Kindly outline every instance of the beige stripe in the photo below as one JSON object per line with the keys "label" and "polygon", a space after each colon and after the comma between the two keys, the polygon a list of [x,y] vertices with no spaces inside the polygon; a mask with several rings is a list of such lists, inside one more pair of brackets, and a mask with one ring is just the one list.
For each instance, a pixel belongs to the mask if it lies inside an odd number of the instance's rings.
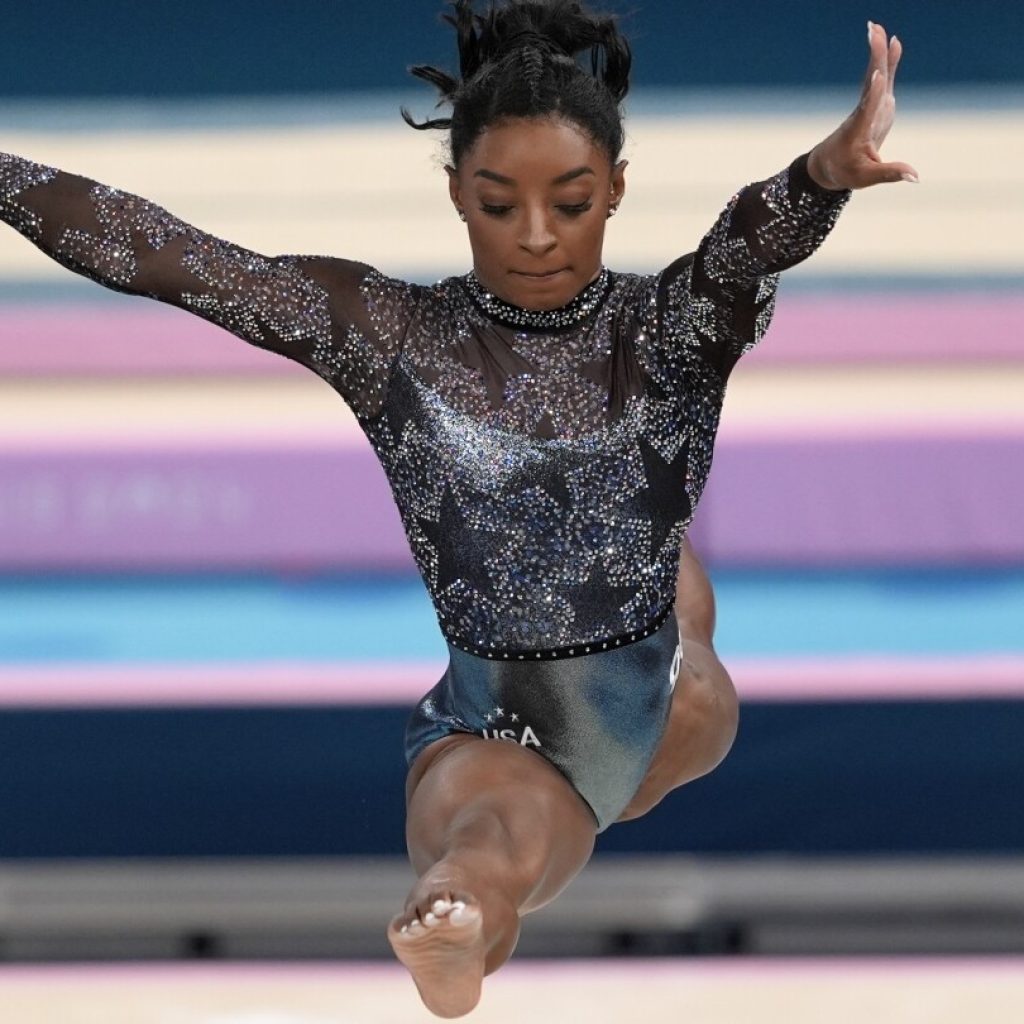
{"label": "beige stripe", "polygon": [[[68,441],[121,437],[134,441],[254,441],[285,444],[292,440],[328,443],[360,434],[353,416],[337,394],[311,373],[308,378],[257,381],[197,379],[108,381],[104,380],[13,382],[0,383],[0,440],[64,439]],[[723,419],[723,432],[845,426],[877,430],[919,426],[954,429],[999,426],[1024,428],[1024,366],[988,367],[965,366],[919,367],[753,368],[740,365],[729,386]]]}
{"label": "beige stripe", "polygon": [[[1024,969],[985,965],[982,961],[926,966],[893,959],[876,963],[830,961],[791,966],[785,961],[772,961],[775,967],[744,961],[733,966],[705,958],[692,964],[661,963],[650,971],[611,961],[597,961],[581,971],[579,964],[512,965],[485,981],[483,1000],[471,1019],[478,1024],[504,1024],[528,1019],[609,1024],[642,1019],[647,1024],[746,1024],[750,1022],[797,1024],[898,1024],[963,1024],[966,1020],[1008,1023],[1017,1020],[1024,1000]],[[411,981],[398,966],[389,970],[373,965],[359,978],[356,965],[318,972],[294,968],[288,973],[270,964],[259,978],[256,967],[238,978],[230,966],[213,970],[165,967],[139,969],[138,981],[124,968],[111,975],[102,968],[82,969],[77,976],[43,973],[13,984],[0,979],[0,994],[9,1020],[46,1024],[384,1024],[396,1021],[415,1024],[437,1021],[420,1004]]]}
{"label": "beige stripe", "polygon": [[[399,124],[91,135],[8,133],[3,148],[144,195],[205,230],[261,252],[327,254],[368,261],[386,272],[432,276],[469,265],[464,229],[450,208],[438,143]],[[1024,269],[1024,202],[1024,112],[912,112],[901,117],[885,146],[885,157],[912,162],[920,172],[922,184],[878,187],[857,195],[828,244],[800,273],[945,271],[1004,272]],[[732,192],[749,181],[769,176],[828,133],[846,112],[834,116],[806,115],[637,118],[630,122],[628,192],[621,215],[610,225],[606,255],[609,266],[651,270],[694,248]],[[0,232],[0,278],[56,277],[66,272],[7,232]]]}

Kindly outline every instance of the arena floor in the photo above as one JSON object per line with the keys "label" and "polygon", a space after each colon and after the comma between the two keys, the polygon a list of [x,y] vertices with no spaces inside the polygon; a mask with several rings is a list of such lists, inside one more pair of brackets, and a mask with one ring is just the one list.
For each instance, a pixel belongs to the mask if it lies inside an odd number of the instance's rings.
{"label": "arena floor", "polygon": [[[482,1004],[468,1019],[484,1024],[503,1024],[528,1018],[535,1024],[576,1019],[597,1024],[643,1020],[647,1024],[771,1024],[784,1021],[788,1024],[962,1024],[969,1021],[1003,1024],[1019,1021],[1024,1010],[1024,959],[942,959],[840,960],[561,961],[514,963],[486,983]],[[400,968],[384,965],[296,966],[272,964],[16,967],[0,969],[0,996],[4,1021],[20,1024],[395,1024],[437,1020],[420,1006],[412,984]]]}

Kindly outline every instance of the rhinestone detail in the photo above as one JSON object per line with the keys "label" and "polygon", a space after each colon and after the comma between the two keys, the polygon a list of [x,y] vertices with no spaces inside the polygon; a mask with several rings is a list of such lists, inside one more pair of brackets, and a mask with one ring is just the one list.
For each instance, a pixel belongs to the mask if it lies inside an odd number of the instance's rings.
{"label": "rhinestone detail", "polygon": [[461,278],[471,298],[481,311],[498,322],[522,330],[550,331],[571,328],[590,317],[607,296],[611,283],[611,274],[607,268],[602,268],[600,275],[565,306],[550,310],[530,310],[506,302],[484,288],[473,271]]}
{"label": "rhinestone detail", "polygon": [[[590,646],[578,650],[579,645],[566,646],[539,650],[494,652],[470,645],[463,644],[449,637],[448,642],[455,648],[481,657],[522,660],[530,659],[537,660],[549,660],[578,657],[591,652]],[[644,639],[656,632],[666,621],[674,606],[670,603],[641,631],[609,639],[602,647],[607,648],[609,644],[616,646],[626,646]]]}

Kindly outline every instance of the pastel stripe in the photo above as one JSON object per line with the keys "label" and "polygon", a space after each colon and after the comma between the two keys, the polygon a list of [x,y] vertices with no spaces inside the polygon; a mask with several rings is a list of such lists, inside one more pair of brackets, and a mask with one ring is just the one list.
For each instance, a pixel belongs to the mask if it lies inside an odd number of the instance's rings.
{"label": "pastel stripe", "polygon": [[[465,228],[453,214],[433,142],[407,129],[391,111],[387,119],[302,123],[301,115],[259,117],[259,103],[246,122],[225,131],[139,129],[108,115],[106,129],[68,131],[33,111],[4,136],[4,149],[144,196],[201,229],[264,253],[322,254],[362,260],[390,274],[405,272],[428,278],[448,267],[465,267],[468,256]],[[973,99],[958,108],[953,94],[949,106],[900,109],[899,153],[911,155],[921,174],[921,186],[900,184],[858,193],[824,249],[794,274],[1020,274],[1024,205],[1020,204],[1022,112],[1011,104],[992,110],[979,109]],[[695,248],[731,195],[746,183],[766,179],[810,146],[848,110],[850,99],[837,101],[832,111],[765,107],[765,99],[727,111],[691,99],[689,104],[669,101],[655,114],[630,118],[626,155],[630,161],[626,202],[607,235],[606,258],[611,267],[654,269]],[[0,281],[67,280],[69,272],[8,232],[0,230]],[[88,103],[76,115],[89,118]]]}
{"label": "pastel stripe", "polygon": [[[889,295],[868,293],[856,296],[787,296],[783,282],[774,322],[764,343],[748,358],[751,365],[983,361],[1024,362],[1020,334],[1024,316],[1024,294]],[[25,376],[80,375],[241,374],[255,376],[291,376],[309,372],[288,360],[237,340],[224,330],[183,312],[151,303],[117,303],[50,307],[16,303],[4,304],[4,337],[0,349],[0,373]]]}
{"label": "pastel stripe", "polygon": [[[228,665],[119,666],[68,665],[57,668],[0,667],[0,708],[171,707],[339,705],[348,706],[402,706],[414,704],[441,676],[446,666],[439,660],[394,663],[378,662],[322,664],[279,662]],[[742,700],[770,702],[974,700],[1024,698],[1024,655],[933,658],[841,658],[729,659],[728,667]]]}
{"label": "pastel stripe", "polygon": [[[260,566],[411,569],[411,555],[386,481],[369,446],[284,443],[262,449],[251,444],[203,450],[182,446],[157,448],[132,438],[121,451],[64,445],[50,451],[16,448],[0,460],[0,562],[7,570],[82,566],[219,569]],[[937,431],[918,436],[884,436],[868,432],[830,437],[808,430],[789,436],[722,436],[697,522],[704,550],[712,561],[752,564],[996,564],[1024,560],[1024,474],[1024,431],[988,434]]]}
{"label": "pastel stripe", "polygon": [[[1003,955],[950,957],[870,956],[834,957],[746,956],[618,960],[606,958],[590,960],[530,960],[510,963],[500,974],[516,988],[531,981],[562,981],[568,986],[614,980],[628,985],[679,978],[696,985],[713,978],[726,978],[740,985],[744,979],[762,982],[796,978],[855,979],[998,979],[1024,982],[1024,956]],[[258,985],[283,981],[344,986],[361,980],[408,979],[403,967],[396,963],[376,961],[349,961],[325,965],[312,963],[227,961],[215,963],[22,964],[0,966],[0,987],[49,985],[95,987],[111,984],[140,985],[172,983]]]}

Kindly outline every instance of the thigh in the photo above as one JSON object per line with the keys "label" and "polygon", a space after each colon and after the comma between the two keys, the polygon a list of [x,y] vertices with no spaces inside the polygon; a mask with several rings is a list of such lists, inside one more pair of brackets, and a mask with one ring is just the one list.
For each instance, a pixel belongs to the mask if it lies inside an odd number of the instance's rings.
{"label": "thigh", "polygon": [[524,875],[541,880],[521,911],[533,911],[554,899],[587,863],[595,845],[596,822],[590,809],[564,776],[541,756],[515,743],[463,734],[444,738],[427,747],[411,766],[407,791],[407,844],[414,869],[421,874],[449,852],[452,838],[463,820],[487,818],[493,823],[497,839],[511,845]]}
{"label": "thigh", "polygon": [[666,728],[647,773],[632,801],[620,817],[620,821],[636,818],[650,810],[672,790],[709,773],[723,761],[735,738],[738,726],[738,700],[731,677],[711,647],[688,637],[683,642],[683,657],[677,678]]}

